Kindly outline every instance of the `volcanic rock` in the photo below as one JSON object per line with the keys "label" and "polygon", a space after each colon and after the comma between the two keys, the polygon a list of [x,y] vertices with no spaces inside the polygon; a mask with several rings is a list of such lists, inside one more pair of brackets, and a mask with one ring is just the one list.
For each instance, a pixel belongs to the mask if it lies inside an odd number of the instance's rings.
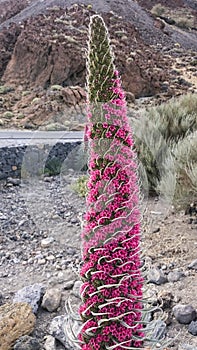
{"label": "volcanic rock", "polygon": [[43,296],[44,288],[42,285],[37,283],[33,285],[27,286],[17,291],[17,292],[14,297],[13,302],[25,302],[29,304],[32,308],[32,309],[35,314],[38,310],[39,305],[42,297]]}
{"label": "volcanic rock", "polygon": [[10,350],[17,339],[22,336],[30,333],[33,331],[35,323],[35,317],[30,306],[25,303],[16,303],[10,304],[8,303],[0,306],[0,350]]}
{"label": "volcanic rock", "polygon": [[[94,11],[86,8],[82,5],[78,5],[65,10],[61,8],[56,11],[48,10],[45,15],[41,14],[33,18],[28,18],[21,33],[18,37],[12,56],[6,68],[3,78],[4,82],[15,85],[21,84],[27,86],[41,86],[45,88],[55,84],[65,86],[85,86],[85,54],[87,35],[88,31],[89,17]],[[167,77],[163,73],[163,69],[166,64],[162,57],[151,48],[147,46],[143,42],[134,26],[125,19],[124,23],[118,15],[108,13],[103,15],[105,21],[109,29],[112,43],[115,47],[117,59],[117,65],[122,75],[124,87],[127,91],[131,92],[136,96],[149,96],[154,95],[156,91],[159,91],[161,81]]]}
{"label": "volcanic rock", "polygon": [[196,310],[190,305],[186,305],[178,304],[173,307],[173,313],[177,321],[182,324],[188,324],[192,321],[196,319],[196,314],[197,316]]}
{"label": "volcanic rock", "polygon": [[47,337],[46,335],[44,346],[44,350],[56,350],[55,338],[49,335]]}
{"label": "volcanic rock", "polygon": [[25,335],[25,336],[20,337],[17,341],[14,347],[14,350],[41,350],[41,345],[37,339],[36,338]]}
{"label": "volcanic rock", "polygon": [[148,275],[148,281],[149,283],[153,283],[159,285],[163,284],[167,282],[167,279],[163,272],[163,271],[158,268],[153,268],[149,270]]}
{"label": "volcanic rock", "polygon": [[197,321],[192,321],[189,325],[188,330],[192,335],[197,336]]}

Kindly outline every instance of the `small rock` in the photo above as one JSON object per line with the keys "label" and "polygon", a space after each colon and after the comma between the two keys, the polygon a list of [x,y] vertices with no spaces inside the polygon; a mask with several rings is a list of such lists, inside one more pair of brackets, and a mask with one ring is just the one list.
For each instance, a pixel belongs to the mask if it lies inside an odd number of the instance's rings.
{"label": "small rock", "polygon": [[71,339],[76,336],[77,337],[79,333],[82,324],[83,323],[76,320],[80,317],[78,315],[74,315],[75,319],[71,319],[66,315],[61,315],[63,316],[58,316],[53,319],[50,325],[49,329],[49,333],[58,340],[64,345],[66,349],[69,349],[74,347],[74,345]]}
{"label": "small rock", "polygon": [[197,259],[193,261],[188,265],[189,270],[190,269],[194,269],[193,270],[197,271]]}
{"label": "small rock", "polygon": [[169,264],[169,268],[172,269],[174,268],[175,264],[176,263],[172,262]]}
{"label": "small rock", "polygon": [[55,260],[55,256],[51,254],[52,255],[47,256],[46,259],[48,261],[54,261]]}
{"label": "small rock", "polygon": [[76,218],[72,218],[70,221],[71,224],[75,224],[79,222],[78,221]]}
{"label": "small rock", "polygon": [[149,270],[147,278],[148,278],[148,283],[154,283],[158,285],[159,285],[163,284],[167,282],[167,279],[163,272],[163,271],[158,268],[153,268]]}
{"label": "small rock", "polygon": [[14,347],[14,350],[41,350],[41,345],[37,339],[26,335],[27,336],[22,336],[22,337],[18,339]]}
{"label": "small rock", "polygon": [[160,232],[160,227],[155,227],[157,228],[153,229],[152,233],[156,233]]}
{"label": "small rock", "polygon": [[57,310],[60,304],[61,298],[61,291],[59,289],[55,288],[51,288],[47,290],[43,297],[42,303],[41,306],[50,312]]}
{"label": "small rock", "polygon": [[169,282],[176,282],[178,281],[185,276],[183,272],[177,271],[173,271],[169,273],[167,277],[167,278]]}
{"label": "small rock", "polygon": [[67,316],[61,315],[63,316],[58,316],[53,319],[51,323],[49,328],[49,332],[54,338],[58,340],[67,348],[68,348],[68,344],[66,335],[64,331],[64,325],[66,324],[67,320]]}
{"label": "small rock", "polygon": [[38,265],[43,265],[47,262],[46,261],[45,259],[38,259]]}
{"label": "small rock", "polygon": [[3,213],[0,213],[0,220],[7,220],[9,218],[5,215],[3,215]]}
{"label": "small rock", "polygon": [[66,251],[68,255],[72,255],[76,254],[76,249],[69,247],[68,247]]}
{"label": "small rock", "polygon": [[81,282],[83,281],[76,281],[74,284],[72,292],[72,294],[78,298],[81,298],[80,293],[80,289],[83,283]]}
{"label": "small rock", "polygon": [[179,305],[174,306],[172,310],[175,317],[178,322],[182,324],[188,324],[192,321],[195,320],[197,314],[195,308],[194,310],[193,306],[189,305],[177,304]]}
{"label": "small rock", "polygon": [[181,297],[177,295],[174,296],[174,301],[175,303],[179,303],[181,301]]}
{"label": "small rock", "polygon": [[54,239],[53,237],[48,237],[46,238],[41,240],[41,246],[42,248],[46,248],[50,247],[51,243],[55,240]]}
{"label": "small rock", "polygon": [[44,182],[50,182],[48,183],[52,182],[53,178],[49,176],[45,176],[44,178]]}
{"label": "small rock", "polygon": [[166,323],[164,321],[160,320],[156,320],[155,322],[154,320],[154,325],[153,338],[159,340],[164,339],[164,338],[166,334]]}
{"label": "small rock", "polygon": [[44,286],[40,284],[33,284],[35,285],[30,285],[21,289],[18,291],[16,293],[14,297],[13,302],[25,302],[29,304],[32,308],[33,312],[36,314],[38,310],[39,305],[41,301],[41,299],[44,293]]}
{"label": "small rock", "polygon": [[197,336],[197,321],[192,321],[189,325],[188,329],[189,333],[190,333],[195,336]]}
{"label": "small rock", "polygon": [[71,280],[64,283],[64,290],[70,290],[74,285],[75,281],[73,280]]}
{"label": "small rock", "polygon": [[20,185],[21,181],[20,179],[14,178],[10,178],[10,176],[7,180],[7,183],[11,184],[15,186],[16,186]]}
{"label": "small rock", "polygon": [[56,350],[56,344],[55,344],[56,342],[54,337],[50,335],[49,335],[45,337],[44,350]]}

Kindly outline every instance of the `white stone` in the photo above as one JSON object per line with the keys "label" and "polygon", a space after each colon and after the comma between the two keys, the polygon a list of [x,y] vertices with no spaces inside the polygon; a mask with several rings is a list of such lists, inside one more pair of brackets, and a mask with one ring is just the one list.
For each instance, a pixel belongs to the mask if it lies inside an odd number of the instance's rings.
{"label": "white stone", "polygon": [[53,237],[48,237],[44,239],[42,239],[41,244],[42,249],[43,248],[47,248],[50,247],[51,243],[55,240],[54,239]]}
{"label": "white stone", "polygon": [[45,337],[44,350],[56,350],[55,338],[53,336],[49,335]]}

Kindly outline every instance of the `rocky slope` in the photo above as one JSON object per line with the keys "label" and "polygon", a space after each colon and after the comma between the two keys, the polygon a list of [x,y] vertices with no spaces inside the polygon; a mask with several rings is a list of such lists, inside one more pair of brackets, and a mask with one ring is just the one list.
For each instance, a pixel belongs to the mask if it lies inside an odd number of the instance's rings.
{"label": "rocky slope", "polygon": [[[76,110],[74,106],[78,106],[79,98],[78,93],[72,105],[75,109],[70,112],[70,106],[64,100],[70,100],[71,93],[69,89],[63,92],[64,97],[68,91],[68,97],[62,98],[61,87],[78,86],[83,89],[85,85],[85,56],[89,17],[96,11],[102,13],[110,32],[112,44],[116,53],[116,64],[121,73],[124,87],[128,94],[128,102],[134,102],[135,98],[154,96],[159,96],[159,101],[189,91],[195,91],[196,76],[195,69],[197,46],[197,36],[195,30],[183,30],[151,15],[148,11],[150,2],[137,1],[106,1],[100,0],[91,4],[85,0],[80,0],[80,5],[74,4],[74,1],[52,0],[44,1],[38,0],[14,2],[6,0],[0,2],[1,23],[0,28],[0,79],[0,127],[18,126],[36,128],[41,125],[46,124],[48,119],[59,123],[59,116],[69,120],[72,113],[76,115],[77,121],[82,109]],[[178,2],[172,1],[169,6],[186,6],[186,2]],[[187,76],[182,76],[182,65],[188,72]],[[68,127],[73,129],[73,123]],[[192,9],[194,16],[196,9]],[[146,5],[146,10],[142,7]]]}
{"label": "rocky slope", "polygon": [[179,7],[186,8],[184,9],[190,8],[195,11],[196,9],[197,11],[197,4],[195,0],[178,0],[174,1],[164,0],[160,0],[159,2],[156,0],[138,0],[138,3],[144,7],[145,8],[150,10],[151,8],[159,3],[162,6],[169,7],[174,9],[181,8]]}
{"label": "rocky slope", "polygon": [[27,7],[28,7],[31,2],[31,0],[25,0],[18,2],[20,1],[10,0],[4,0],[0,1],[0,6],[1,10],[0,15],[0,24],[5,22],[7,20],[11,19],[22,11]]}
{"label": "rocky slope", "polygon": [[[87,36],[87,27],[89,22],[89,18],[94,12],[86,7],[77,5],[67,10],[54,8],[48,11],[44,14],[37,15],[34,19],[31,18],[26,21],[18,38],[12,55],[9,63],[3,73],[2,80],[9,84],[20,84],[24,86],[41,86],[44,88],[54,84],[60,84],[64,86],[82,84],[84,87],[85,61],[85,52]],[[166,67],[162,57],[152,49],[147,46],[140,37],[138,32],[132,24],[128,22],[123,22],[121,18],[112,14],[105,14],[104,18],[110,30],[113,45],[115,46],[118,65],[123,75],[123,79],[127,90],[134,92],[137,96],[144,95],[154,94],[156,87],[158,91],[160,81],[164,80],[161,67]],[[133,80],[135,82],[134,86],[129,86]]]}

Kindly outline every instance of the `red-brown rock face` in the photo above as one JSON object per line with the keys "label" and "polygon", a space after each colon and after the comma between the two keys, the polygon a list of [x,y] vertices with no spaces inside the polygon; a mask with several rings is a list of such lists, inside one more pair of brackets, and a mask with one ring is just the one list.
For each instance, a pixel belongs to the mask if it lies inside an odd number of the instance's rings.
{"label": "red-brown rock face", "polygon": [[11,26],[10,26],[9,30],[7,30],[5,29],[0,32],[0,78],[1,78],[5,70],[7,65],[11,58],[16,42],[21,30],[19,26],[15,24]]}
{"label": "red-brown rock face", "polygon": [[[7,84],[20,85],[27,87],[39,86],[45,88],[51,85],[58,84],[65,86],[76,85],[85,86],[85,54],[89,16],[94,13],[85,6],[74,6],[69,9],[50,10],[44,15],[40,15],[34,18],[30,18],[24,23],[24,27],[19,35],[10,61],[3,75],[3,79]],[[132,25],[118,17],[108,13],[104,18],[109,28],[110,34],[116,53],[117,61],[117,65],[122,75],[124,87],[130,92],[134,93],[136,97],[151,95],[159,90],[162,79],[162,72],[165,64],[160,55],[155,53],[153,49],[144,44],[138,33]]]}

